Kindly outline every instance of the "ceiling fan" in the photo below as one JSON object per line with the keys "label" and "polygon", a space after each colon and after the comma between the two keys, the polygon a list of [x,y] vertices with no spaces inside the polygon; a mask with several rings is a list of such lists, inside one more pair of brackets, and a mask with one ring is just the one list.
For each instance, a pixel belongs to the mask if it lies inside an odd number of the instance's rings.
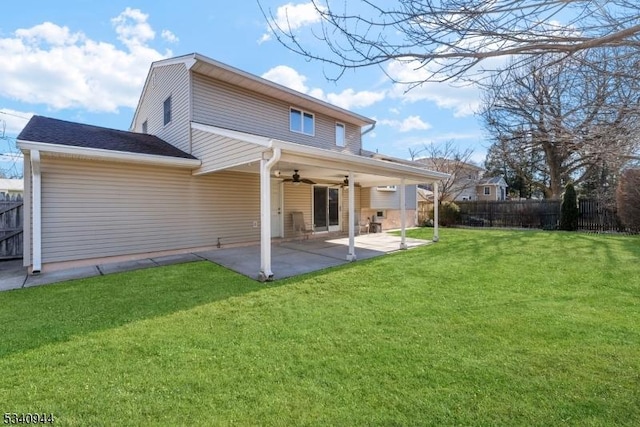
{"label": "ceiling fan", "polygon": [[[341,187],[347,187],[349,186],[349,182],[348,175],[345,175],[345,178],[341,184]],[[359,186],[361,185],[356,182],[354,182],[354,186],[360,187]]]}
{"label": "ceiling fan", "polygon": [[300,178],[300,176],[298,173],[299,170],[295,169],[297,170],[294,170],[294,173],[291,178],[284,179],[283,182],[292,182],[294,185],[297,184],[303,183],[311,185],[317,184],[315,182],[309,179],[304,178]]}

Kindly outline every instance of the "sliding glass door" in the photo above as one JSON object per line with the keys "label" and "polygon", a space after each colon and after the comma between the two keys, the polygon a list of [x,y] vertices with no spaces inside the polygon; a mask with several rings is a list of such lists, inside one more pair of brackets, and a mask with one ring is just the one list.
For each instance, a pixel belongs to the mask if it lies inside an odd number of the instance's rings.
{"label": "sliding glass door", "polygon": [[320,186],[313,186],[313,212],[314,216],[313,220],[315,225],[315,231],[338,231],[340,228],[339,213],[340,211],[339,188]]}

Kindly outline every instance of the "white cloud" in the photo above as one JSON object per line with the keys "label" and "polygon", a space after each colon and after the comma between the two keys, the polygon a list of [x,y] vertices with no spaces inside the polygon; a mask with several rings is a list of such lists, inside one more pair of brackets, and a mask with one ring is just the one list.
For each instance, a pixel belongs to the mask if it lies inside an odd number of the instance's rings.
{"label": "white cloud", "polygon": [[179,42],[179,38],[173,33],[171,31],[164,29],[166,30],[162,30],[161,35],[162,39],[170,43],[175,43]]}
{"label": "white cloud", "polygon": [[397,120],[392,120],[384,119],[379,121],[379,124],[384,125],[390,126],[396,129],[400,132],[408,132],[414,130],[427,130],[432,128],[431,124],[425,122],[418,116],[410,116],[401,121]]}
{"label": "white cloud", "polygon": [[[294,31],[302,27],[316,23],[320,21],[321,17],[312,2],[298,4],[288,3],[277,8],[276,12],[275,19],[270,20],[270,25],[275,28],[279,28],[285,31]],[[268,26],[267,30],[258,41],[258,43],[266,42],[272,38],[272,34],[271,27]],[[324,10],[324,7],[319,6],[320,10]]]}
{"label": "white cloud", "polygon": [[273,68],[272,68],[262,75],[263,78],[267,79],[292,89],[303,93],[307,93],[308,89],[304,82],[307,80],[306,76],[299,73],[294,69],[285,65],[279,65]]}
{"label": "white cloud", "polygon": [[350,88],[348,88],[338,94],[334,93],[330,93],[326,95],[326,99],[331,103],[335,105],[346,109],[357,108],[361,108],[369,106],[384,99],[387,93],[383,91],[378,92],[368,91],[361,91],[357,92]]}
{"label": "white cloud", "polygon": [[155,38],[155,32],[151,27],[147,21],[149,15],[143,13],[138,9],[134,9],[127,7],[119,16],[111,20],[120,41],[131,49],[144,45]]}
{"label": "white cloud", "polygon": [[[395,83],[391,92],[391,96],[407,102],[429,101],[433,102],[440,108],[454,110],[454,117],[463,117],[472,115],[479,109],[481,101],[481,91],[477,86],[471,85],[460,87],[454,87],[447,83],[428,82],[415,87],[410,90],[408,84]],[[386,70],[390,77],[399,82],[417,82],[425,80],[429,75],[429,71],[424,69],[418,61],[407,62],[393,61],[388,65]]]}
{"label": "white cloud", "polygon": [[262,77],[297,91],[303,93],[345,109],[360,108],[369,106],[384,99],[386,95],[385,91],[376,92],[370,91],[361,91],[357,92],[351,88],[346,89],[339,93],[329,93],[325,94],[323,90],[319,88],[310,88],[306,85],[307,77],[301,74],[297,70],[285,65],[279,65],[265,72]]}
{"label": "white cloud", "polygon": [[34,114],[30,112],[23,112],[4,108],[0,108],[0,136],[6,135],[13,136],[20,133],[29,120]]}
{"label": "white cloud", "polygon": [[72,44],[84,39],[86,37],[81,33],[71,34],[68,27],[60,27],[50,22],[46,22],[27,29],[18,29],[15,33],[17,37],[25,40],[32,44],[37,44],[41,42],[56,46],[60,46]]}
{"label": "white cloud", "polygon": [[3,65],[0,69],[0,96],[32,104],[43,104],[53,109],[82,108],[99,112],[116,112],[120,106],[135,107],[150,63],[172,55],[171,50],[162,53],[150,47],[148,43],[155,39],[155,33],[147,21],[148,16],[137,9],[128,8],[111,21],[115,32],[126,49],[120,49],[112,44],[89,39],[81,32],[75,32],[52,23],[44,23],[30,28],[17,30],[12,36],[0,38],[0,49],[3,53]]}

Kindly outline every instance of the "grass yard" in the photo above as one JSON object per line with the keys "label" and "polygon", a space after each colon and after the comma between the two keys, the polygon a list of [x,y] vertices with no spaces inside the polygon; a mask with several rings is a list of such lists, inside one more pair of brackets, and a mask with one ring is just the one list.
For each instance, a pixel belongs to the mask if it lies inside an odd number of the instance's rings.
{"label": "grass yard", "polygon": [[[640,425],[640,237],[537,232],[489,231],[443,229],[441,243],[278,282],[265,286],[207,262],[149,269],[0,294],[0,412],[53,413],[56,425],[501,425],[570,425],[583,426]],[[410,237],[430,237],[431,229],[409,232]]]}

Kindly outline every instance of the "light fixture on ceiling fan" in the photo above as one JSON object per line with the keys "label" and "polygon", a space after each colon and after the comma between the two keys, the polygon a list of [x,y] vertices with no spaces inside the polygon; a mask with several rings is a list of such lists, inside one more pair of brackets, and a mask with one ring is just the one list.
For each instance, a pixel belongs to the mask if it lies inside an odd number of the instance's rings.
{"label": "light fixture on ceiling fan", "polygon": [[309,179],[305,178],[301,178],[298,172],[299,170],[297,169],[293,171],[295,172],[294,173],[291,178],[284,179],[283,182],[290,182],[294,185],[298,185],[301,183],[312,185],[316,184],[315,182]]}

